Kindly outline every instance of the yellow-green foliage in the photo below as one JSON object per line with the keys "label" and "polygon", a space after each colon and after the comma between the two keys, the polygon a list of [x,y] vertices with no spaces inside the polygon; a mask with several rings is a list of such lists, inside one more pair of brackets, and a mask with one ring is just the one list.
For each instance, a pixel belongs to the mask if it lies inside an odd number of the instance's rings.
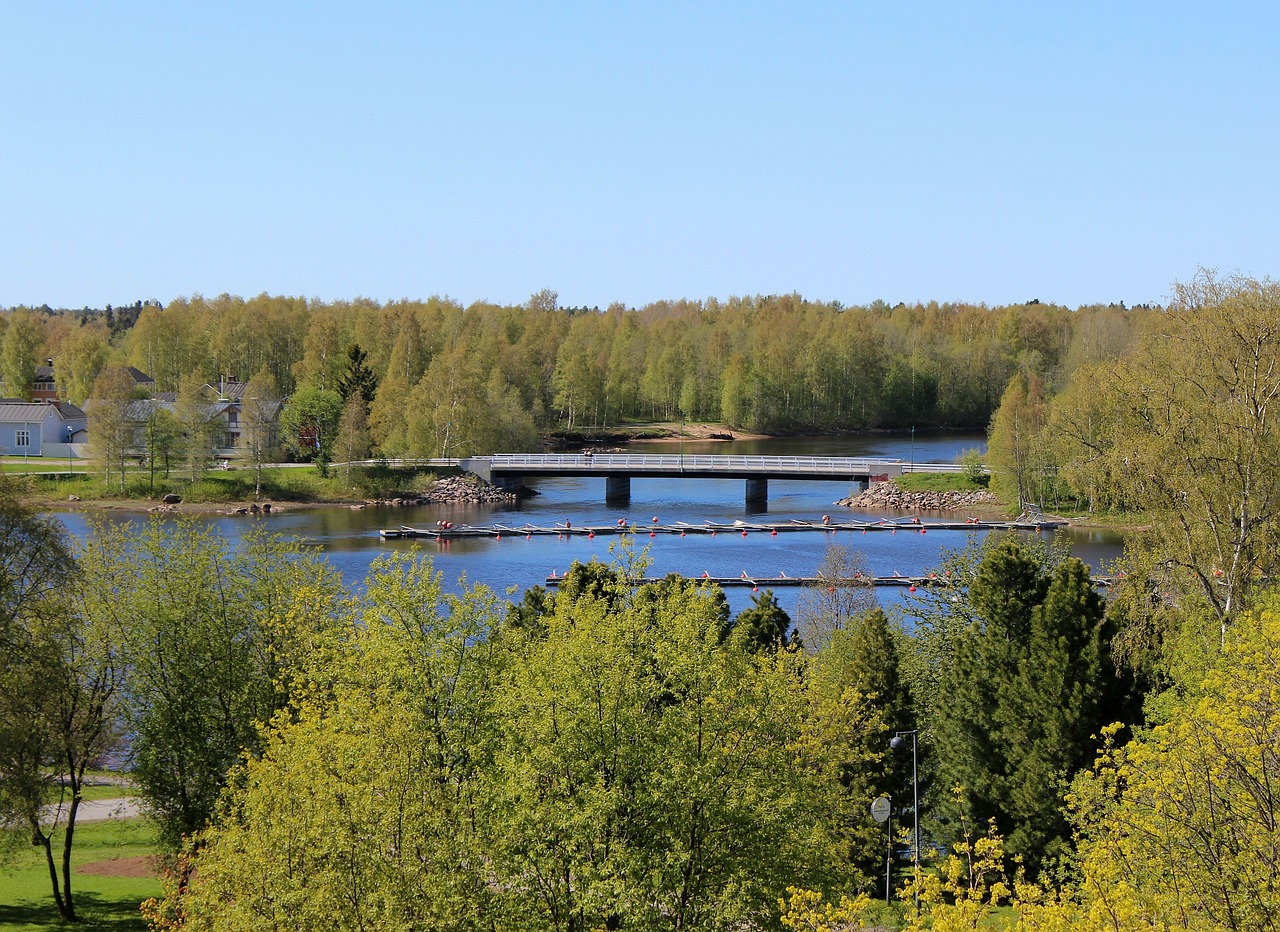
{"label": "yellow-green foliage", "polygon": [[838,832],[849,816],[836,776],[862,726],[863,709],[857,694],[808,685],[803,654],[787,649],[750,653],[723,639],[723,618],[710,590],[678,586],[637,601],[617,579],[559,598],[542,625],[500,628],[499,602],[484,591],[446,598],[429,564],[392,558],[375,564],[357,623],[305,689],[293,686],[294,703],[274,718],[261,758],[246,759],[214,823],[191,852],[195,872],[150,908],[157,928],[216,929],[589,929],[609,927],[625,916],[627,928],[753,928],[776,923],[777,901],[789,884],[848,890],[853,883]]}
{"label": "yellow-green foliage", "polygon": [[1223,651],[1201,686],[1167,721],[1103,757],[1094,775],[1078,781],[1073,803],[1086,836],[1081,850],[1084,881],[1081,893],[1093,925],[1162,929],[1273,928],[1280,919],[1280,697],[1280,598],[1271,594],[1261,609],[1241,618],[1228,632]]}

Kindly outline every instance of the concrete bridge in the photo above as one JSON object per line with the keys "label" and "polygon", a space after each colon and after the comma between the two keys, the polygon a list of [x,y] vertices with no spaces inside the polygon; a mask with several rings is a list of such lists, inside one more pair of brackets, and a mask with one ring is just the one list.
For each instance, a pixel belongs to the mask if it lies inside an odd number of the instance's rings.
{"label": "concrete bridge", "polygon": [[960,472],[963,467],[949,464],[910,464],[895,460],[848,457],[651,454],[500,454],[456,460],[457,465],[500,487],[517,488],[525,478],[562,476],[573,477],[602,477],[605,481],[605,499],[609,504],[624,504],[629,500],[631,478],[744,478],[746,503],[758,505],[767,502],[769,480],[827,480],[855,484],[861,489],[909,472]]}

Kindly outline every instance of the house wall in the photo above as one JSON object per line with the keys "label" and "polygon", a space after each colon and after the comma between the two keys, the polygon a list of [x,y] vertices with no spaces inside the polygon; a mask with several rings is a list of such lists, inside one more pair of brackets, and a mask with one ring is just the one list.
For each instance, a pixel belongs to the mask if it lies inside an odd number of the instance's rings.
{"label": "house wall", "polygon": [[[9,422],[0,424],[0,454],[7,455],[17,455],[40,456],[42,446],[41,423],[36,421],[22,423]],[[20,447],[16,444],[19,430],[26,430],[29,434],[30,445],[26,447]]]}

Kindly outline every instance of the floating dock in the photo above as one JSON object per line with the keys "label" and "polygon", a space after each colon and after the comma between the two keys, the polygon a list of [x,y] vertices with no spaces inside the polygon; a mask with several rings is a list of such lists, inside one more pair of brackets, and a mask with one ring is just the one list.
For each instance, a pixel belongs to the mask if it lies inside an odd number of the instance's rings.
{"label": "floating dock", "polygon": [[[723,588],[732,587],[768,588],[797,587],[827,588],[876,587],[903,587],[913,591],[920,586],[948,585],[952,582],[949,577],[927,576],[894,576],[884,577],[862,576],[845,579],[829,579],[822,577],[794,577],[782,575],[774,577],[752,577],[745,575],[737,577],[680,577],[691,582],[705,583]],[[667,577],[641,577],[628,579],[629,584],[633,586],[664,582]],[[555,588],[563,581],[564,576],[553,575],[546,578],[545,585]]]}
{"label": "floating dock", "polygon": [[620,519],[616,524],[581,526],[569,522],[557,523],[550,527],[534,525],[509,526],[500,524],[479,526],[459,525],[443,522],[436,526],[420,528],[403,525],[397,528],[381,529],[378,534],[384,539],[414,538],[440,540],[487,538],[498,540],[504,538],[544,536],[593,538],[597,536],[624,535],[656,537],[661,534],[675,536],[733,534],[744,536],[762,533],[774,536],[784,533],[813,532],[851,532],[866,533],[875,531],[924,533],[930,530],[992,531],[1010,530],[1041,531],[1064,527],[1067,522],[1054,520],[993,522],[974,519],[955,521],[910,519],[866,521],[808,521],[793,519],[786,522],[757,522],[735,521],[731,523],[706,521],[700,524],[685,522],[659,523],[656,518],[648,524]]}
{"label": "floating dock", "polygon": [[[745,574],[738,577],[683,577],[679,578],[696,583],[705,583],[721,587],[749,587],[753,589],[766,588],[797,587],[826,588],[833,591],[837,588],[870,587],[901,587],[913,592],[919,587],[952,585],[955,581],[948,575],[908,576],[857,576],[849,578],[833,579],[819,576],[813,577],[794,577],[782,575],[774,577],[749,576]],[[664,582],[667,577],[638,577],[628,579],[628,583],[633,586]],[[1091,578],[1095,586],[1106,587],[1115,584],[1116,576],[1095,576]],[[558,586],[566,577],[554,574],[546,578],[545,585],[551,588]]]}

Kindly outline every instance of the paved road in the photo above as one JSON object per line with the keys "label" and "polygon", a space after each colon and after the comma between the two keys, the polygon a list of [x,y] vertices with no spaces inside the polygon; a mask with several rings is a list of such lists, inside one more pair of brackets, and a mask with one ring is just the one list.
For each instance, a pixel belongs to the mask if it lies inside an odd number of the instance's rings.
{"label": "paved road", "polygon": [[[101,821],[111,819],[128,819],[141,815],[140,803],[137,797],[121,797],[123,798],[100,800],[86,800],[81,803],[77,813],[77,822]],[[46,822],[52,822],[56,816],[60,822],[65,817],[65,813],[59,813],[57,805],[46,808],[44,814]]]}

